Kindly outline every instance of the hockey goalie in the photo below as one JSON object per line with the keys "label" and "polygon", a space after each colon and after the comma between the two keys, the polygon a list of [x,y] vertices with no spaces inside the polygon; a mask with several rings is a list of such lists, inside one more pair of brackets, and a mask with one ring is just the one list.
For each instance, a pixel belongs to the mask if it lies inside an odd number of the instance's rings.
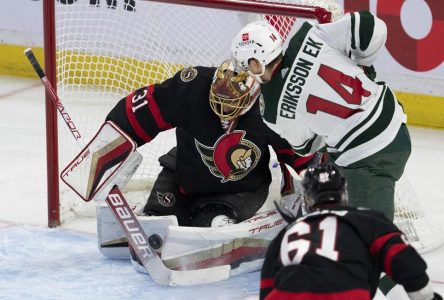
{"label": "hockey goalie", "polygon": [[[229,59],[219,67],[187,67],[163,82],[138,89],[119,101],[107,116],[106,122],[93,140],[62,173],[62,179],[85,200],[103,200],[113,186],[124,187],[140,163],[141,157],[135,149],[154,139],[159,132],[176,128],[177,146],[160,158],[159,162],[163,168],[159,174],[141,214],[138,218],[148,236],[151,247],[155,249],[167,267],[176,270],[192,270],[221,265],[230,265],[231,275],[259,270],[268,244],[287,223],[274,207],[274,201],[279,201],[293,216],[300,212],[300,197],[293,178],[286,166],[299,173],[313,160],[314,156],[303,157],[295,154],[288,142],[273,131],[263,122],[261,114],[260,85],[245,72],[237,72]],[[111,258],[127,258],[131,256],[133,265],[143,271],[136,255],[129,250],[126,238],[108,207],[103,205],[98,207],[97,214],[99,248],[104,255]],[[270,169],[270,146],[275,151],[278,162],[271,167],[281,166],[281,194],[276,198],[270,192],[272,177]]]}

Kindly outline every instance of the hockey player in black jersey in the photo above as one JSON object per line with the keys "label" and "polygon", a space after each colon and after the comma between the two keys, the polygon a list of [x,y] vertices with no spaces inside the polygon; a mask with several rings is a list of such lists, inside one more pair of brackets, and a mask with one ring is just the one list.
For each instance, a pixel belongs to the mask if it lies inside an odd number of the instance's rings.
{"label": "hockey player in black jersey", "polygon": [[429,279],[426,273],[426,263],[414,249],[406,243],[400,230],[380,212],[361,208],[354,208],[347,206],[348,199],[346,181],[338,168],[330,162],[308,167],[302,182],[305,207],[309,214],[300,218],[279,233],[269,246],[261,273],[261,285],[260,298],[270,300],[275,299],[328,300],[339,299],[370,300],[375,294],[381,272],[385,272],[404,287],[411,299],[420,300],[443,299],[440,295],[434,293]]}
{"label": "hockey player in black jersey", "polygon": [[[119,102],[107,116],[107,120],[114,122],[140,146],[151,141],[161,131],[176,128],[177,146],[159,160],[163,168],[157,179],[144,208],[144,213],[148,215],[177,215],[179,225],[205,227],[215,225],[212,219],[229,219],[239,222],[251,217],[265,203],[271,181],[269,145],[273,147],[281,163],[286,163],[297,171],[306,167],[313,156],[303,157],[296,155],[287,141],[267,127],[262,120],[259,103],[260,85],[245,72],[236,73],[230,60],[217,67],[187,67],[163,82],[138,89]],[[291,181],[284,187],[291,187]]]}

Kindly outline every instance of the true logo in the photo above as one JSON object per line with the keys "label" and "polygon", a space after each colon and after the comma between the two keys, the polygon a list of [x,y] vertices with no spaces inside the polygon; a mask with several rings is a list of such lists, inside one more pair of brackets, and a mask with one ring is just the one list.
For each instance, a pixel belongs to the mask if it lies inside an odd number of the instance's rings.
{"label": "true logo", "polygon": [[117,192],[114,188],[109,194],[106,201],[113,211],[114,215],[118,219],[124,230],[127,234],[132,242],[133,247],[137,248],[137,254],[142,258],[153,257],[154,254],[149,245],[147,240],[146,235],[140,225],[131,209],[122,196],[118,190]]}

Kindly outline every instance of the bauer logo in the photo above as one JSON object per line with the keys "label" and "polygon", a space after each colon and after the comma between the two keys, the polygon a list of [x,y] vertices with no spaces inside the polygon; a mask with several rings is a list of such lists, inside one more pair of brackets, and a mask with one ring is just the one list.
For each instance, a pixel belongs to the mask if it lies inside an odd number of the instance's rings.
{"label": "bauer logo", "polygon": [[130,242],[133,247],[137,247],[139,258],[144,259],[148,257],[152,257],[154,254],[149,246],[148,241],[146,235],[141,227],[139,222],[126,201],[120,193],[115,187],[110,193],[107,198],[107,202],[113,212],[114,216],[118,219],[120,224],[122,228],[126,233],[129,238]]}
{"label": "bauer logo", "polygon": [[249,40],[249,33],[245,33],[243,34],[242,35],[242,41],[244,41],[244,42]]}

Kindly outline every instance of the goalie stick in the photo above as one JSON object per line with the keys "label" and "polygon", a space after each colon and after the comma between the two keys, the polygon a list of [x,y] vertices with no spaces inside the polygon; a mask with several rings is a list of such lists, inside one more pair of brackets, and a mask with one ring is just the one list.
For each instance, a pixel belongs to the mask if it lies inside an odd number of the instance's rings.
{"label": "goalie stick", "polygon": [[[143,230],[137,218],[118,187],[115,185],[108,195],[105,201],[110,208],[113,214],[127,236],[128,240],[153,280],[157,283],[163,285],[194,285],[219,281],[227,279],[230,275],[231,265],[226,265],[218,266],[210,268],[196,270],[180,271],[168,269],[157,254],[148,243],[148,238],[146,234]],[[23,52],[26,56],[44,85],[48,94],[74,137],[81,150],[83,148],[80,142],[81,135],[73,120],[60,100],[55,90],[49,81],[31,49],[29,48]]]}

